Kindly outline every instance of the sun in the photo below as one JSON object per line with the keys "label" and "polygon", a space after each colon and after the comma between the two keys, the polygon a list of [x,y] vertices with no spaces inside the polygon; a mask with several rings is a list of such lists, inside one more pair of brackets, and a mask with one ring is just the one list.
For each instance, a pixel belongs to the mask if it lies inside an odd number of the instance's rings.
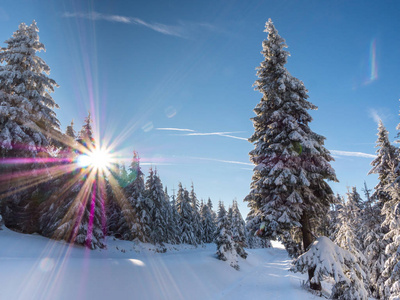
{"label": "sun", "polygon": [[111,155],[107,150],[103,149],[99,148],[101,149],[95,149],[86,153],[82,154],[78,156],[77,161],[78,165],[82,167],[88,167],[92,168],[96,171],[106,171],[111,168],[112,162],[113,160]]}

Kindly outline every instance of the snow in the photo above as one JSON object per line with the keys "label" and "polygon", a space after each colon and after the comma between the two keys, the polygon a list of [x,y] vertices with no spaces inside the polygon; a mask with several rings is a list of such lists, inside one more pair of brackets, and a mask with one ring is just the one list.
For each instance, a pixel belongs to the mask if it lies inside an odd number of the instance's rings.
{"label": "snow", "polygon": [[215,254],[216,248],[215,244],[207,244],[196,248],[190,245],[171,246],[167,245],[168,251],[164,253],[155,253],[155,247],[149,244],[136,244],[132,242],[116,240],[112,238],[107,239],[107,249],[88,250],[78,246],[71,246],[64,242],[50,240],[38,235],[26,235],[14,232],[4,228],[0,233],[0,281],[3,285],[0,289],[0,299],[166,299],[254,299],[258,298],[271,299],[295,299],[302,300],[319,298],[302,289],[301,282],[307,278],[300,274],[289,273],[290,260],[281,244],[273,243],[274,248],[262,249],[246,249],[249,255],[246,260],[239,258],[240,271],[233,269],[225,262],[218,260]]}

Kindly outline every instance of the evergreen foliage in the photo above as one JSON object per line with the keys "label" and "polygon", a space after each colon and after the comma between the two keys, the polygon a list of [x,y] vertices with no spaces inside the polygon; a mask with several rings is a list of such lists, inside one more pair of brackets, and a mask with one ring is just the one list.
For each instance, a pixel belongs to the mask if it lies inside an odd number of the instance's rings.
{"label": "evergreen foliage", "polygon": [[232,234],[226,210],[225,209],[224,205],[221,201],[219,204],[217,229],[215,236],[215,240],[217,247],[217,256],[219,260],[227,261],[231,266],[237,270],[239,270],[238,259],[238,255],[236,251],[237,246],[235,242],[232,237]]}
{"label": "evergreen foliage", "polygon": [[91,113],[89,112],[87,117],[84,119],[84,123],[78,135],[77,141],[81,144],[85,146],[87,148],[91,150],[94,149],[95,143],[95,141],[93,135],[92,122]]}
{"label": "evergreen foliage", "polygon": [[60,134],[59,130],[60,126],[54,110],[59,107],[50,95],[58,85],[54,80],[48,77],[50,69],[43,59],[37,56],[37,53],[45,50],[44,45],[39,41],[38,28],[34,20],[30,26],[21,23],[18,29],[11,38],[4,42],[8,45],[0,50],[0,158],[27,158],[25,164],[0,164],[0,172],[7,175],[2,183],[0,212],[7,227],[24,232],[31,233],[38,231],[38,207],[48,197],[44,182],[51,180],[47,164],[39,161],[50,157],[50,145],[53,137]]}
{"label": "evergreen foliage", "polygon": [[241,214],[239,210],[238,205],[236,200],[234,200],[232,206],[231,228],[232,232],[232,237],[235,243],[236,248],[236,252],[237,252],[239,256],[245,259],[247,258],[247,254],[243,248],[247,246],[246,241],[247,240],[246,235],[246,230],[245,223]]}
{"label": "evergreen foliage", "polygon": [[195,236],[196,242],[198,244],[202,243],[203,237],[204,232],[203,231],[200,213],[199,208],[199,202],[198,200],[195,192],[193,182],[191,186],[190,197],[189,195],[192,208],[192,214],[193,212],[192,220],[193,228]]}
{"label": "evergreen foliage", "polygon": [[389,175],[390,171],[393,167],[397,165],[398,161],[396,149],[390,142],[388,136],[388,132],[380,119],[378,126],[378,131],[377,135],[378,137],[376,142],[377,152],[376,150],[377,155],[375,159],[371,162],[372,168],[368,174],[378,174],[378,183],[375,189],[374,195],[379,201],[383,203],[389,200],[387,192],[385,192],[385,186],[391,184]]}
{"label": "evergreen foliage", "polygon": [[311,246],[309,250],[293,261],[293,266],[290,271],[305,273],[313,269],[313,275],[310,279],[310,283],[319,285],[326,275],[334,279],[335,283],[332,290],[331,299],[344,299],[364,300],[368,299],[368,294],[364,287],[363,281],[365,278],[365,273],[359,265],[358,260],[353,254],[348,251],[341,248],[335,244],[326,237],[319,237]]}
{"label": "evergreen foliage", "polygon": [[214,240],[214,236],[216,229],[216,225],[213,218],[212,212],[210,211],[210,207],[209,205],[205,205],[202,203],[200,212],[201,216],[202,225],[203,231],[203,242],[206,243],[212,243]]}
{"label": "evergreen foliage", "polygon": [[148,177],[146,183],[146,189],[145,196],[153,205],[151,212],[151,224],[150,222],[151,230],[150,239],[153,243],[162,245],[164,242],[168,242],[167,233],[167,225],[168,227],[167,218],[168,211],[167,206],[168,204],[165,198],[165,195],[161,181],[157,174],[157,172],[152,170],[152,168],[150,168]]}
{"label": "evergreen foliage", "polygon": [[21,23],[18,29],[11,38],[5,41],[7,47],[1,49],[0,54],[0,145],[3,157],[8,151],[8,156],[15,157],[27,156],[34,157],[44,148],[50,144],[50,138],[54,132],[59,130],[60,126],[54,110],[59,107],[50,95],[58,85],[55,81],[47,76],[50,72],[50,68],[42,58],[38,57],[35,53],[46,50],[44,46],[39,40],[38,28],[34,20],[30,26]]}
{"label": "evergreen foliage", "polygon": [[[280,37],[271,20],[266,23],[267,40],[263,42],[263,54],[265,59],[257,69],[257,74],[259,78],[255,83],[255,89],[264,94],[254,110],[256,116],[252,118],[255,133],[248,140],[256,146],[249,154],[251,161],[255,164],[250,193],[245,199],[248,203],[251,219],[250,224],[252,232],[257,231],[263,221],[266,227],[262,235],[268,238],[276,239],[281,235],[295,227],[302,227],[304,250],[312,243],[313,239],[311,224],[319,216],[326,215],[334,199],[332,191],[325,179],[336,181],[335,173],[329,162],[333,160],[329,152],[324,146],[324,137],[313,132],[307,125],[313,120],[307,110],[314,110],[318,108],[307,100],[307,90],[302,82],[290,74],[285,67],[289,53],[285,50],[286,46],[284,39]],[[312,286],[313,289],[320,289],[320,286]]]}
{"label": "evergreen foliage", "polygon": [[176,201],[176,209],[180,217],[178,223],[180,231],[181,242],[194,245],[197,245],[197,240],[195,230],[192,224],[192,219],[194,214],[191,200],[189,194],[187,190],[183,188],[181,183],[178,184],[178,189]]}

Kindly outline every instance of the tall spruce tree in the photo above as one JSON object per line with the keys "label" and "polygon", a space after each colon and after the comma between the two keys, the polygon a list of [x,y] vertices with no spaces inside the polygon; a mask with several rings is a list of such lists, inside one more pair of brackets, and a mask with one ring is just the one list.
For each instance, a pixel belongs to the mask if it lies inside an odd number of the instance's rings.
{"label": "tall spruce tree", "polygon": [[247,254],[244,249],[244,247],[248,246],[246,244],[247,239],[246,234],[246,230],[245,223],[241,214],[239,210],[238,204],[236,200],[234,200],[232,204],[232,216],[231,225],[232,237],[235,242],[236,246],[236,251],[238,255],[245,259],[247,258]]}
{"label": "tall spruce tree", "polygon": [[378,174],[378,183],[375,187],[375,190],[373,196],[377,198],[381,205],[390,199],[387,191],[385,191],[385,187],[391,184],[390,179],[389,173],[392,167],[397,165],[398,157],[396,152],[396,148],[390,142],[388,136],[388,132],[383,124],[381,120],[380,120],[378,125],[378,129],[376,145],[377,151],[376,150],[377,155],[375,159],[371,162],[372,168],[368,174]]}
{"label": "tall spruce tree", "polygon": [[384,281],[383,294],[386,299],[400,299],[400,178],[396,171],[400,168],[391,169],[388,180],[393,184],[386,186],[384,191],[389,195],[388,200],[383,204],[382,212],[385,216],[385,219],[381,226],[389,231],[384,235],[384,239],[387,244],[385,251],[386,259],[383,272],[382,273],[382,280]]}
{"label": "tall spruce tree", "polygon": [[45,182],[52,179],[45,163],[35,162],[34,158],[45,158],[50,156],[48,147],[52,141],[52,137],[60,134],[59,130],[60,126],[54,110],[59,107],[50,95],[58,85],[54,80],[48,77],[50,69],[43,59],[36,54],[45,50],[44,45],[39,41],[38,28],[34,20],[31,25],[21,24],[11,38],[4,42],[8,45],[0,49],[0,158],[28,158],[25,164],[0,164],[0,173],[6,174],[1,183],[0,193],[2,199],[0,207],[6,226],[25,232],[36,232],[38,223],[38,207],[47,197],[42,193],[45,187],[39,182]]}
{"label": "tall spruce tree", "polygon": [[[284,39],[280,37],[271,20],[266,23],[268,39],[263,42],[263,54],[265,59],[258,68],[257,74],[259,78],[255,83],[255,88],[263,94],[261,101],[254,109],[256,116],[252,118],[255,131],[249,140],[256,148],[250,152],[250,159],[255,165],[251,186],[251,191],[245,200],[253,214],[253,232],[264,221],[266,226],[265,236],[275,238],[294,227],[301,227],[304,250],[313,242],[313,235],[310,220],[326,214],[333,199],[333,192],[325,180],[337,180],[334,171],[329,162],[333,160],[329,152],[324,146],[324,137],[313,132],[307,125],[313,120],[307,110],[318,108],[307,100],[307,90],[302,82],[290,74],[285,67],[289,53],[283,49],[287,47]],[[311,288],[321,290],[320,284],[311,284]],[[309,278],[313,277],[313,270],[310,270]]]}
{"label": "tall spruce tree", "polygon": [[151,233],[150,238],[153,243],[163,245],[163,243],[168,241],[167,236],[167,215],[168,211],[166,206],[167,204],[161,181],[157,174],[156,170],[154,171],[150,168],[148,177],[146,181],[146,189],[145,196],[153,203],[153,207],[151,213]]}
{"label": "tall spruce tree", "polygon": [[195,192],[193,183],[192,182],[190,194],[190,198],[192,209],[193,215],[192,220],[192,224],[194,231],[197,243],[201,243],[203,238],[203,231],[200,213],[199,208],[199,202],[198,200]]}
{"label": "tall spruce tree", "polygon": [[54,131],[59,131],[59,122],[54,111],[58,106],[50,95],[58,85],[55,81],[47,76],[50,72],[50,68],[41,57],[37,57],[36,52],[45,51],[45,46],[39,41],[38,28],[34,20],[30,26],[22,23],[10,39],[6,40],[7,47],[1,49],[0,54],[0,105],[0,147],[4,156],[6,151],[10,157],[34,156],[44,148],[49,145],[50,137]]}
{"label": "tall spruce tree", "polygon": [[210,210],[209,205],[205,205],[202,203],[200,212],[201,216],[203,232],[203,242],[206,243],[212,243],[214,240],[214,236],[216,228],[216,225],[213,218],[212,214]]}
{"label": "tall spruce tree", "polygon": [[151,228],[151,215],[153,207],[153,201],[145,196],[145,185],[143,176],[144,176],[140,166],[140,159],[138,153],[134,150],[133,155],[132,162],[129,169],[131,182],[123,189],[127,200],[120,203],[121,211],[120,217],[116,226],[116,235],[122,239],[131,240],[137,240],[143,242],[150,242]]}
{"label": "tall spruce tree", "polygon": [[177,211],[180,216],[179,223],[181,242],[194,245],[197,245],[197,240],[194,229],[192,223],[193,214],[193,210],[188,190],[183,189],[181,182],[180,184],[179,182],[178,187],[176,202],[176,207]]}
{"label": "tall spruce tree", "polygon": [[166,225],[167,223],[166,231],[167,239],[168,243],[174,244],[178,244],[179,242],[178,216],[175,205],[175,200],[170,201],[170,197],[168,194],[167,187],[165,187],[164,196],[165,194],[166,208]]}

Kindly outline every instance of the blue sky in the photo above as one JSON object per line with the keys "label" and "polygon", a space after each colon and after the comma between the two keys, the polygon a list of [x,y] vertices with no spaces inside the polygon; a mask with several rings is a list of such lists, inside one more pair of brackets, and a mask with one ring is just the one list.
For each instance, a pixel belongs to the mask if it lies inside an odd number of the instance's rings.
{"label": "blue sky", "polygon": [[[262,95],[252,89],[252,85],[256,79],[255,70],[262,60],[261,43],[268,36],[263,32],[265,22],[271,18],[282,37],[286,39],[291,55],[287,67],[291,74],[302,80],[309,91],[310,101],[320,108],[312,114],[314,120],[310,125],[314,131],[326,137],[326,147],[331,150],[336,160],[333,164],[340,182],[331,185],[335,191],[344,194],[347,186],[356,185],[360,190],[365,179],[371,189],[376,183],[376,176],[367,176],[375,149],[377,119],[381,117],[393,141],[399,121],[400,75],[400,3],[396,1],[253,1],[147,1],[31,1],[3,0],[0,5],[0,40],[4,41],[11,36],[21,22],[30,23],[35,19],[40,30],[40,38],[48,50],[40,55],[51,67],[51,76],[60,86],[52,96],[60,106],[57,115],[64,131],[71,120],[75,121],[75,129],[79,130],[88,110],[94,113],[97,130],[103,138],[114,142],[121,156],[131,157],[132,149],[139,151],[145,173],[151,163],[156,166],[163,182],[172,191],[180,180],[188,189],[193,181],[199,198],[211,198],[216,206],[219,199],[229,203],[236,197],[245,216],[248,210],[242,199],[248,194],[252,173],[248,153],[253,147],[246,139],[251,136],[253,129],[250,118],[254,116],[253,109]],[[187,130],[166,130],[170,128]]]}

